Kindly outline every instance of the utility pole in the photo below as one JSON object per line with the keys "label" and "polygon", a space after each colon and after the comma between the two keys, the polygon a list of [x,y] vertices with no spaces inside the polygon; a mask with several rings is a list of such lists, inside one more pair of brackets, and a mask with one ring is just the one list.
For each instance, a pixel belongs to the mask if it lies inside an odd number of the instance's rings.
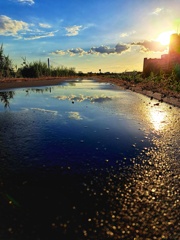
{"label": "utility pole", "polygon": [[48,57],[48,68],[50,68],[50,59]]}

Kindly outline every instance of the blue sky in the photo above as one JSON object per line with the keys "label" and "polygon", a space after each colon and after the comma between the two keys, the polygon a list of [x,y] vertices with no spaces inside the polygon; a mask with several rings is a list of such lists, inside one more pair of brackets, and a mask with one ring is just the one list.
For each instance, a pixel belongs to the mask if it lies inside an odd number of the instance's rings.
{"label": "blue sky", "polygon": [[95,0],[61,0],[57,1],[49,0],[0,0],[0,41],[3,45],[5,55],[9,55],[15,65],[21,66],[22,58],[26,58],[28,62],[36,61],[40,61],[46,62],[49,57],[51,66],[55,67],[59,66],[74,67],[77,71],[90,72],[99,72],[99,68],[104,72],[119,72],[136,70],[141,71],[144,57],[160,57],[162,54],[167,53],[168,45],[162,45],[162,38],[157,37],[162,33],[167,32],[164,38],[169,34],[177,31],[179,26],[180,33],[180,0]]}

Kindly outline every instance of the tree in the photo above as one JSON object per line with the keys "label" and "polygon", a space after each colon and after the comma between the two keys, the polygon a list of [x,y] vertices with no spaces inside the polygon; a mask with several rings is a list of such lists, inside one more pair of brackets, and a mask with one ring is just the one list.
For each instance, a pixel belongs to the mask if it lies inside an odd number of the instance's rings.
{"label": "tree", "polygon": [[12,60],[8,57],[10,56],[5,56],[4,53],[3,48],[3,44],[1,44],[0,49],[0,77],[9,77],[14,75],[13,67],[12,64]]}

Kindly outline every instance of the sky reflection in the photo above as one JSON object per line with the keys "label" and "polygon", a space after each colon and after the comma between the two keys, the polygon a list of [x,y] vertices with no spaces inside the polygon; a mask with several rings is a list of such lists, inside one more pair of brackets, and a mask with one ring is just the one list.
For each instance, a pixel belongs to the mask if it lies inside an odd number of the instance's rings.
{"label": "sky reflection", "polygon": [[[144,130],[139,128],[139,119],[132,116],[133,112],[130,107],[136,96],[130,94],[113,85],[97,83],[91,80],[84,81],[66,82],[61,85],[48,88],[39,88],[17,89],[11,102],[10,108],[6,110],[11,118],[16,120],[15,126],[6,131],[6,135],[13,134],[14,138],[19,146],[24,142],[21,152],[22,155],[29,156],[30,161],[37,164],[44,164],[48,165],[56,164],[65,165],[64,158],[66,159],[66,164],[71,165],[74,161],[87,162],[91,161],[99,167],[104,165],[106,159],[113,162],[117,160],[123,162],[124,158],[129,160],[125,164],[129,164],[131,158],[140,153],[144,146],[149,146],[151,141],[144,138],[146,133]],[[8,151],[12,157],[11,162],[13,167],[19,154],[15,152],[20,148],[13,145]],[[0,113],[5,125],[9,122],[5,120],[7,116],[2,108]],[[34,161],[36,155],[38,155],[38,161]],[[4,145],[9,144],[5,140]],[[71,145],[68,144],[71,138]],[[28,139],[32,139],[31,144]],[[26,161],[21,163],[26,165]],[[26,129],[23,128],[25,123]]]}
{"label": "sky reflection", "polygon": [[81,120],[83,119],[78,112],[68,112],[69,116],[70,119]]}
{"label": "sky reflection", "polygon": [[[178,239],[179,207],[179,146],[180,142],[179,119],[179,109],[150,99],[142,95],[120,89],[107,84],[101,84],[86,80],[79,85],[75,82],[49,88],[38,88],[18,89],[12,94],[2,94],[2,103],[0,107],[0,170],[1,202],[0,207],[1,217],[0,238],[5,235],[5,239],[24,239],[28,236],[32,239],[101,239]],[[8,99],[9,107],[3,108]]]}

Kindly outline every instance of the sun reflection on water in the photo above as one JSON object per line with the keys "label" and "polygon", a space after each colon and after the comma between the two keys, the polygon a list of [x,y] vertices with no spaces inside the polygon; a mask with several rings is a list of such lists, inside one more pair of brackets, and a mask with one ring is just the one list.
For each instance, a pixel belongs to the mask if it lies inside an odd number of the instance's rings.
{"label": "sun reflection on water", "polygon": [[160,110],[155,108],[151,108],[150,111],[150,120],[154,127],[154,129],[158,131],[164,129],[164,128],[166,124],[166,119],[167,115],[166,112]]}

